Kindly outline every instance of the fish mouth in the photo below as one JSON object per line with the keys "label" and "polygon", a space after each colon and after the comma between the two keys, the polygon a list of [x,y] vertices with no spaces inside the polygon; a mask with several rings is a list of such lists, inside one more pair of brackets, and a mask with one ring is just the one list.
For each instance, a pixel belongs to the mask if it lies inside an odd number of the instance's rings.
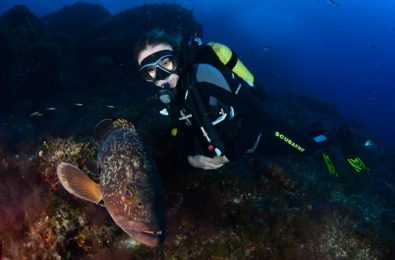
{"label": "fish mouth", "polygon": [[121,228],[133,239],[139,242],[152,247],[158,246],[164,242],[166,238],[166,234],[164,225],[132,221],[122,221],[122,223],[118,223]]}
{"label": "fish mouth", "polygon": [[145,231],[140,231],[138,232],[150,235],[155,235],[159,236],[165,233],[163,232],[165,231],[159,230],[143,230]]}
{"label": "fish mouth", "polygon": [[161,244],[165,241],[166,237],[165,232],[161,231],[144,231],[128,230],[124,229],[125,232],[133,239],[148,246],[155,247]]}

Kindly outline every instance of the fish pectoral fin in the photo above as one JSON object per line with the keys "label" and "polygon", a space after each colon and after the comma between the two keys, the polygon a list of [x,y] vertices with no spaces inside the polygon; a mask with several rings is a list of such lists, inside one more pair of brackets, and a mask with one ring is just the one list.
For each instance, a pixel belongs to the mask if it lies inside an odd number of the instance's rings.
{"label": "fish pectoral fin", "polygon": [[102,200],[103,196],[102,192],[100,188],[99,184],[96,183],[90,178],[81,170],[77,167],[69,163],[61,162],[57,167],[57,175],[60,182],[65,189],[70,193],[82,199],[98,204]]}

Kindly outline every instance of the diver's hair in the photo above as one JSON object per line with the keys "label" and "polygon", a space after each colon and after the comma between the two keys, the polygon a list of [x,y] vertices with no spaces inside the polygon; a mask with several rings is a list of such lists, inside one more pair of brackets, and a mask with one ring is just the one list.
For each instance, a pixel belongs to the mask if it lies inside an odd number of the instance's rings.
{"label": "diver's hair", "polygon": [[170,45],[175,52],[179,52],[181,48],[182,37],[180,35],[176,36],[169,34],[168,34],[164,31],[160,29],[154,29],[150,31],[149,31],[142,36],[138,41],[135,46],[134,51],[134,58],[137,63],[138,54],[142,51],[148,46],[152,46],[157,45],[162,43]]}

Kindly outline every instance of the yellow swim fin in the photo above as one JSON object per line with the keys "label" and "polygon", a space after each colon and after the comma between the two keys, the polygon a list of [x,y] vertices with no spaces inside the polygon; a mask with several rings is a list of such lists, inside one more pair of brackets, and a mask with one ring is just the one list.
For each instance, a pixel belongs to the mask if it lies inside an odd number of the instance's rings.
{"label": "yellow swim fin", "polygon": [[323,154],[322,152],[322,156],[329,173],[337,177],[339,177],[339,175],[335,168],[335,167],[328,153],[324,152]]}
{"label": "yellow swim fin", "polygon": [[368,172],[370,170],[365,164],[359,156],[355,156],[357,157],[351,157],[347,158],[347,161],[352,168],[357,172],[355,173],[361,173],[359,172],[364,171]]}

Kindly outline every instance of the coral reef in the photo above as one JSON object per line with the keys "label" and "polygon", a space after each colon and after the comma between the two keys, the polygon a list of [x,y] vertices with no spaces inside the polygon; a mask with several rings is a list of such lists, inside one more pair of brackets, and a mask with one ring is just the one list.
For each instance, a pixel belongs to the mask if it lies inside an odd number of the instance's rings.
{"label": "coral reef", "polygon": [[277,165],[269,164],[266,169],[264,173],[266,177],[271,179],[277,182],[280,186],[282,188],[286,190],[291,192],[296,190],[296,186],[295,182],[290,179],[289,178],[286,173],[284,169]]}
{"label": "coral reef", "polygon": [[59,183],[56,176],[56,169],[57,165],[61,162],[68,162],[77,165],[81,166],[83,168],[87,159],[94,159],[95,149],[96,149],[93,143],[91,142],[86,143],[82,142],[78,143],[74,141],[71,137],[63,139],[58,138],[54,139],[49,139],[43,142],[39,151],[37,155],[37,162],[40,169],[40,173],[44,181],[48,182],[53,190],[57,190]]}
{"label": "coral reef", "polygon": [[63,34],[69,36],[73,39],[79,38],[80,37],[87,33],[87,31],[99,21],[103,19],[108,18],[111,16],[109,12],[106,9],[99,5],[90,4],[86,3],[77,3],[70,6],[65,6],[60,10],[56,12],[43,16],[42,19],[48,26],[52,31],[59,34]]}
{"label": "coral reef", "polygon": [[[168,191],[182,194],[185,202],[169,217],[168,239],[163,245],[153,249],[134,242],[117,227],[101,206],[92,205],[71,196],[60,187],[56,178],[55,168],[58,162],[67,161],[79,165],[82,170],[87,159],[96,158],[97,147],[91,138],[49,138],[35,147],[36,153],[32,156],[11,157],[3,153],[1,157],[1,175],[2,181],[0,206],[2,214],[0,223],[1,256],[8,258],[27,259],[32,257],[57,259],[82,257],[106,259],[111,255],[132,258],[151,258],[212,259],[233,258],[254,259],[262,257],[271,259],[320,258],[337,258],[379,259],[389,254],[391,239],[384,243],[379,234],[386,232],[393,236],[390,230],[379,230],[376,225],[393,218],[394,214],[382,210],[389,207],[381,198],[372,196],[366,201],[367,190],[345,191],[346,184],[326,173],[323,165],[308,161],[296,163],[292,158],[275,158],[255,156],[240,163],[232,163],[214,173],[184,168],[173,166],[173,172],[162,172]],[[360,176],[354,175],[363,184],[371,179],[360,180]]]}

